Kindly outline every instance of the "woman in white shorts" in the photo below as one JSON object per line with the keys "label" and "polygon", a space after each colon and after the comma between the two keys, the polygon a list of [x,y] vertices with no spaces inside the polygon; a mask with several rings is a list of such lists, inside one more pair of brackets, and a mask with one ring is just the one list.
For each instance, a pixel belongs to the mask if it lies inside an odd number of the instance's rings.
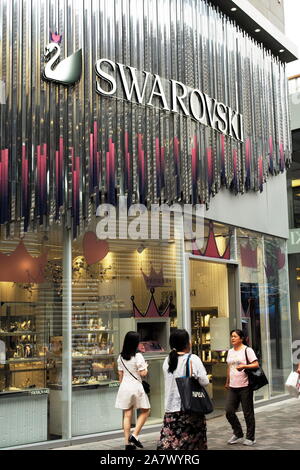
{"label": "woman in white shorts", "polygon": [[[144,448],[138,437],[140,432],[148,417],[150,412],[150,405],[148,397],[144,390],[142,383],[142,378],[148,374],[148,366],[142,354],[137,352],[139,341],[139,334],[131,331],[127,333],[125,337],[122,351],[117,361],[120,385],[116,400],[115,407],[124,410],[123,426],[125,438],[125,450],[133,450],[137,447]],[[135,428],[131,435],[131,421],[134,408],[141,410],[140,411]]]}

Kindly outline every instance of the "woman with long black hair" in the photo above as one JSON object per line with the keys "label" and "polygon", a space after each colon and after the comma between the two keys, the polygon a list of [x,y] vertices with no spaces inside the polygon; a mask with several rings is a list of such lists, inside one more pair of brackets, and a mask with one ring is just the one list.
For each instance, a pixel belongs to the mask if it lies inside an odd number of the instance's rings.
{"label": "woman with long black hair", "polygon": [[[253,391],[249,385],[248,377],[245,370],[259,367],[258,360],[252,348],[248,347],[243,330],[236,329],[231,331],[231,342],[233,346],[228,352],[227,361],[228,365],[226,387],[228,390],[226,406],[226,417],[232,427],[234,434],[228,442],[230,445],[242,443],[247,446],[251,446],[255,444],[255,422],[253,396]],[[236,413],[240,404],[242,405],[243,412],[247,428],[247,433],[245,441],[243,438],[243,431]]]}
{"label": "woman with long black hair", "polygon": [[[196,415],[187,413],[181,410],[181,400],[175,378],[185,376],[186,372],[186,363],[188,359],[191,347],[188,331],[179,329],[173,332],[170,336],[170,342],[171,352],[164,362],[163,367],[165,382],[165,412],[164,421],[157,450],[207,450],[206,425],[206,420],[204,415]],[[199,357],[191,353],[190,360],[191,374],[197,379],[202,386],[208,385],[209,381],[204,367]]]}
{"label": "woman with long black hair", "polygon": [[[116,400],[115,407],[124,410],[123,425],[125,440],[125,450],[133,450],[137,447],[144,448],[138,437],[140,432],[148,417],[150,412],[150,405],[149,400],[144,390],[142,383],[142,378],[148,374],[148,366],[142,354],[137,352],[138,345],[140,340],[138,332],[129,331],[125,336],[122,351],[117,361],[120,385]],[[135,428],[131,435],[131,421],[134,408],[139,409],[140,411]]]}

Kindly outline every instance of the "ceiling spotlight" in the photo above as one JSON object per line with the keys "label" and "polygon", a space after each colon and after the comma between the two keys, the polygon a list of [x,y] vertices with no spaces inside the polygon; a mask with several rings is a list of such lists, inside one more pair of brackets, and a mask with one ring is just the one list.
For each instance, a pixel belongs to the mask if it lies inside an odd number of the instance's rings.
{"label": "ceiling spotlight", "polygon": [[262,30],[258,28],[254,30],[256,33],[260,32]]}
{"label": "ceiling spotlight", "polygon": [[137,251],[140,255],[146,248],[146,247],[142,242],[141,244],[137,249]]}
{"label": "ceiling spotlight", "polygon": [[237,9],[238,8],[234,7],[232,8],[231,9],[232,13],[233,12],[237,11]]}
{"label": "ceiling spotlight", "polygon": [[283,53],[285,50],[284,49],[280,49],[279,52],[279,53]]}

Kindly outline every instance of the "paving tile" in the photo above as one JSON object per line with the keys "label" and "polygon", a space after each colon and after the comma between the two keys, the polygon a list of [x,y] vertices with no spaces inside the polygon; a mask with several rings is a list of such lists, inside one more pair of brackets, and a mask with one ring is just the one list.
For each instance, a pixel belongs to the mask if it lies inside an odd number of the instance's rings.
{"label": "paving tile", "polygon": [[[230,451],[241,450],[245,451],[258,450],[300,450],[300,400],[293,399],[262,407],[256,409],[256,438],[257,444],[252,447],[248,447],[241,445],[236,445],[230,446],[226,443],[232,434],[230,426],[227,422],[225,416],[218,417],[207,420],[208,438],[208,446],[209,450],[226,450]],[[109,450],[113,449],[118,450],[124,450],[124,443],[123,439],[118,438],[60,448],[57,450]],[[150,450],[155,450],[159,436],[159,432],[144,432],[141,436],[145,451]],[[245,431],[245,424],[242,412],[237,414]]]}

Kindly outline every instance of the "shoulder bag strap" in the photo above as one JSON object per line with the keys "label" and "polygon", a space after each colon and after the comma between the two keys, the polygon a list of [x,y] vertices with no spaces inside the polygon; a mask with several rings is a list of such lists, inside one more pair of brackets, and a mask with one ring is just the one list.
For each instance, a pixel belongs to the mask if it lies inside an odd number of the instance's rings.
{"label": "shoulder bag strap", "polygon": [[245,349],[245,355],[247,364],[248,366],[249,362],[247,354],[247,346]]}
{"label": "shoulder bag strap", "polygon": [[189,355],[186,362],[186,377],[189,377],[190,375],[190,371],[189,364],[191,356],[191,354],[189,354]]}
{"label": "shoulder bag strap", "polygon": [[130,375],[136,379],[138,381],[139,381],[138,378],[133,375],[128,369],[124,363],[121,356],[120,357],[121,361],[126,370],[128,371]]}

